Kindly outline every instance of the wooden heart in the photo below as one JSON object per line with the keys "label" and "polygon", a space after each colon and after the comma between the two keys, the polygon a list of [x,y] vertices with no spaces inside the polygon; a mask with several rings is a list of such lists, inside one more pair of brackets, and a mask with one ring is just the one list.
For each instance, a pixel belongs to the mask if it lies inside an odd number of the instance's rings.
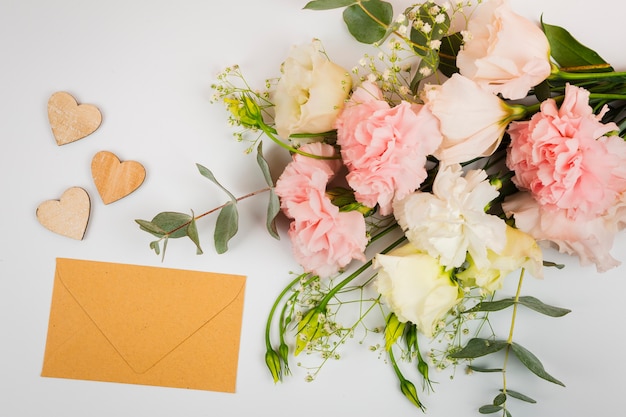
{"label": "wooden heart", "polygon": [[92,133],[100,126],[102,119],[101,113],[97,107],[89,104],[78,104],[76,100],[69,94],[65,92],[56,92],[50,98],[48,102],[48,117],[57,145],[62,145],[73,142],[87,136]]}
{"label": "wooden heart", "polygon": [[104,203],[108,204],[118,200],[126,196],[134,191],[143,183],[146,174],[145,169],[141,164],[135,161],[128,161],[120,162],[119,158],[111,152],[105,151],[101,151],[94,156],[91,164],[92,176],[97,189]]}
{"label": "wooden heart", "polygon": [[36,215],[39,222],[45,227],[55,233],[78,240],[82,240],[89,220],[90,212],[90,199],[88,193],[83,189],[79,187],[73,187],[68,189],[64,192],[59,200],[49,200],[44,202],[39,205],[36,211]]}

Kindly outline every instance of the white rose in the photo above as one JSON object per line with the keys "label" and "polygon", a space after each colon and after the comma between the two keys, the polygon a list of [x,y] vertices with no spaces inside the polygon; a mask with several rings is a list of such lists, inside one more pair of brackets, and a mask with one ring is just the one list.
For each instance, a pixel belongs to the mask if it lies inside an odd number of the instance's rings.
{"label": "white rose", "polygon": [[321,133],[332,130],[334,122],[351,90],[352,80],[347,70],[330,61],[321,50],[320,41],[314,41],[310,44],[294,47],[290,55],[282,65],[282,75],[277,85],[272,99],[275,106],[275,127],[279,135],[286,138],[295,133]]}
{"label": "white rose", "polygon": [[441,85],[429,85],[423,90],[422,97],[426,105],[432,113],[440,122],[440,130],[443,136],[443,141],[434,156],[446,164],[462,163],[476,158],[490,155],[498,148],[507,126],[511,121],[521,118],[525,113],[524,107],[509,105],[495,95],[483,89],[475,82],[458,74],[455,74]]}
{"label": "white rose", "polygon": [[461,300],[462,295],[457,284],[450,279],[451,272],[446,272],[436,259],[420,251],[409,243],[391,251],[387,254],[378,254],[374,260],[374,267],[378,269],[378,273],[375,285],[383,300],[396,315],[399,321],[404,322],[410,321],[416,325],[418,330],[428,337],[433,337],[438,322],[445,318],[446,314]]}
{"label": "white rose", "polygon": [[471,35],[457,56],[457,64],[461,74],[473,80],[493,93],[500,93],[504,98],[517,99],[525,97],[530,89],[545,80],[551,73],[549,42],[540,28],[525,18],[514,13],[504,0],[492,0],[481,4],[469,22],[467,30]]}

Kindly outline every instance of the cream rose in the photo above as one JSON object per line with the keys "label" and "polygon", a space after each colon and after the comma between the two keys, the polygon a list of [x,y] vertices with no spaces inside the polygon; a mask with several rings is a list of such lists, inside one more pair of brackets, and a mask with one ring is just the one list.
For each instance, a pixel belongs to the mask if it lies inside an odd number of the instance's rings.
{"label": "cream rose", "polygon": [[396,315],[401,322],[409,321],[415,324],[419,330],[428,337],[433,337],[438,323],[463,297],[457,284],[450,279],[451,272],[446,272],[436,259],[420,251],[410,243],[393,250],[387,254],[378,254],[374,260],[374,268],[379,269],[375,285],[383,300]]}
{"label": "cream rose", "polygon": [[520,230],[507,225],[506,232],[506,244],[503,250],[497,253],[493,251],[489,250],[487,255],[490,265],[484,268],[479,268],[473,260],[469,257],[469,267],[463,271],[457,274],[457,278],[461,281],[463,285],[472,287],[477,286],[487,293],[492,293],[501,288],[505,277],[511,273],[521,268],[526,268],[531,274],[537,278],[543,278],[543,259],[542,252],[535,239]]}
{"label": "cream rose", "polygon": [[549,41],[539,27],[523,17],[513,12],[505,0],[492,0],[481,4],[470,20],[467,29],[469,36],[457,57],[457,65],[462,75],[471,79],[493,93],[500,93],[504,98],[517,99],[525,97],[531,88],[545,80],[551,73]]}
{"label": "cream rose", "polygon": [[333,129],[333,125],[343,105],[351,90],[352,80],[347,70],[330,61],[322,51],[320,42],[316,40],[310,44],[294,47],[282,66],[282,75],[277,85],[272,98],[275,108],[275,127],[279,135],[286,138],[295,133],[322,133]]}

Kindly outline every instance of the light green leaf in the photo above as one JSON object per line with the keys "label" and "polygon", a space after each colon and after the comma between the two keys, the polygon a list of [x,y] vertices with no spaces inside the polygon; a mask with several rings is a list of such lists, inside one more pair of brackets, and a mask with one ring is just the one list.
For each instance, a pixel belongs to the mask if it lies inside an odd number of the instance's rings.
{"label": "light green leaf", "polygon": [[406,323],[400,322],[395,314],[391,313],[387,319],[385,330],[385,348],[388,352],[394,343],[401,337],[405,329]]}
{"label": "light green leaf", "polygon": [[593,50],[583,45],[578,41],[565,29],[561,27],[547,24],[542,21],[541,24],[544,32],[549,42],[551,51],[551,55],[560,66],[565,68],[574,67],[595,66],[593,72],[610,71],[614,69],[601,57]]}
{"label": "light green leaf", "polygon": [[238,213],[236,203],[231,201],[224,205],[220,212],[216,221],[214,236],[215,247],[218,254],[225,253],[228,249],[228,243],[233,236],[238,232]]}
{"label": "light green leaf", "polygon": [[151,241],[149,245],[151,249],[155,251],[156,255],[159,255],[160,253],[160,248],[159,241]]}
{"label": "light green leaf", "polygon": [[387,2],[379,0],[369,0],[353,4],[346,8],[343,13],[343,19],[347,26],[349,31],[357,41],[368,44],[372,44],[379,41],[384,38],[387,32],[387,28],[392,23],[393,15],[393,8],[391,4]]}
{"label": "light green leaf", "polygon": [[354,4],[357,0],[313,0],[305,5],[304,9],[315,10],[326,10],[344,7]]}
{"label": "light green leaf", "polygon": [[500,351],[509,344],[505,341],[497,340],[491,340],[479,338],[472,338],[461,350],[450,355],[451,358],[466,359],[471,359],[483,356]]}
{"label": "light green leaf", "polygon": [[188,227],[187,228],[187,234],[192,241],[193,241],[197,248],[196,254],[201,255],[203,252],[200,245],[198,232],[194,214],[192,210],[192,219]]}
{"label": "light green leaf", "polygon": [[483,406],[478,409],[479,413],[484,414],[492,414],[501,411],[503,408],[501,406],[497,406],[492,404],[488,404]]}
{"label": "light green leaf", "polygon": [[519,303],[533,310],[548,316],[553,317],[561,317],[571,312],[571,310],[563,308],[557,307],[552,306],[545,304],[536,298],[531,296],[523,296],[519,298]]}
{"label": "light green leaf", "polygon": [[507,395],[516,399],[533,404],[537,401],[527,396],[516,391],[511,390],[507,389]]}
{"label": "light green leaf", "polygon": [[532,372],[539,377],[553,383],[563,386],[565,386],[562,382],[553,377],[546,372],[542,364],[536,356],[526,349],[517,343],[513,342],[511,346],[512,350],[521,362]]}
{"label": "light green leaf", "polygon": [[233,202],[237,200],[236,199],[232,193],[231,193],[224,187],[219,183],[211,171],[207,168],[199,164],[196,164],[197,167],[201,175],[202,175],[211,181],[224,191],[230,198]]}

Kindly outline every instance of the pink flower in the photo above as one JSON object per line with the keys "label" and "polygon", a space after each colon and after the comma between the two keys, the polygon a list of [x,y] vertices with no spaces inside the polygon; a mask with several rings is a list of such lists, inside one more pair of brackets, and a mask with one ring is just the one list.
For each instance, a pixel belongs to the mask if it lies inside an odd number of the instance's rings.
{"label": "pink flower", "polygon": [[504,98],[517,99],[525,97],[530,89],[545,80],[551,72],[549,43],[544,33],[535,24],[513,12],[507,2],[500,0],[493,0],[483,3],[469,21],[467,31],[469,35],[457,57],[457,64],[462,75],[473,80],[492,93],[500,93]]}
{"label": "pink flower", "polygon": [[520,192],[506,199],[503,204],[503,208],[508,216],[514,215],[516,227],[532,236],[540,243],[556,247],[561,252],[578,256],[582,265],[595,264],[598,272],[603,272],[621,264],[610,255],[615,236],[626,224],[626,195],[622,195],[618,201],[604,215],[587,219],[573,219],[567,216],[564,209],[553,209],[540,205],[529,192]]}
{"label": "pink flower", "polygon": [[[295,260],[307,271],[323,277],[327,277],[336,274],[353,259],[366,260],[363,253],[367,244],[365,221],[359,211],[341,212],[325,194],[327,184],[341,166],[339,160],[317,159],[296,154],[293,160],[285,169],[277,182],[275,190],[281,201],[281,207],[286,215],[294,220],[290,224],[289,235],[292,242]],[[316,155],[333,156],[335,152],[332,146],[321,143],[311,143],[301,147],[302,151]]]}
{"label": "pink flower", "polygon": [[595,115],[588,104],[589,92],[579,87],[567,85],[564,100],[559,110],[552,99],[544,101],[541,106],[541,112],[537,113],[528,121],[511,123],[509,130],[511,142],[507,159],[507,166],[515,172],[514,183],[519,187],[530,191],[539,204],[549,210],[561,209],[571,219],[596,217],[606,212],[626,189],[626,144],[619,136],[602,136],[618,128],[614,123],[603,124],[600,120],[603,113]]}
{"label": "pink flower", "polygon": [[425,168],[426,156],[433,153],[438,147],[442,139],[437,120],[424,106],[411,104],[405,101],[392,108],[383,98],[380,89],[374,84],[365,81],[361,87],[357,88],[336,121],[337,134],[343,160],[349,171],[347,181],[354,190],[356,199],[370,208],[379,203],[381,215],[391,214],[392,200],[404,197],[418,188],[427,175]]}

